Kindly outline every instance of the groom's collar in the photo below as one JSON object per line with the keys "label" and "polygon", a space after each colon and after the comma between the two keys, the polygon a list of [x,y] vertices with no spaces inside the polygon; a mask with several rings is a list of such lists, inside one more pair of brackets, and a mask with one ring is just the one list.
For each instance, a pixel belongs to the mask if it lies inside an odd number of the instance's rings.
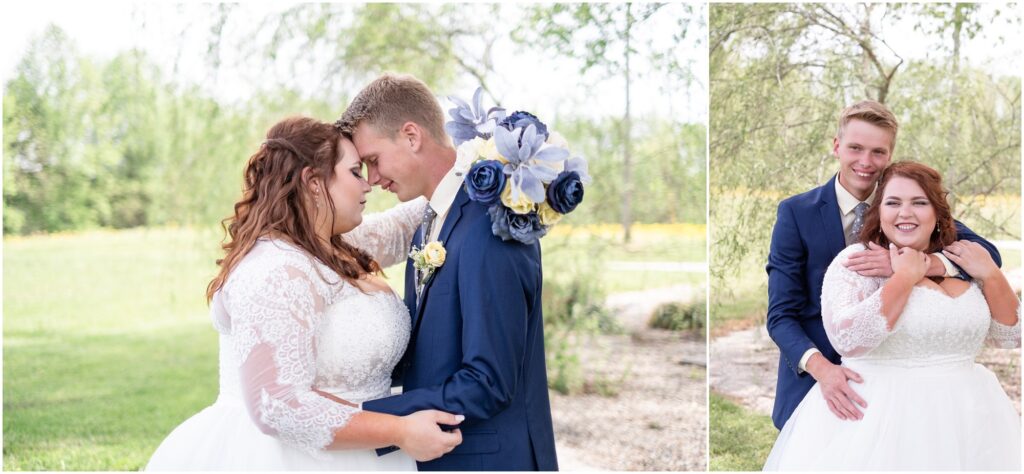
{"label": "groom's collar", "polygon": [[444,176],[435,189],[429,202],[430,207],[436,212],[437,216],[441,217],[445,216],[452,205],[463,183],[465,171],[458,166],[453,166]]}
{"label": "groom's collar", "polygon": [[[861,201],[851,194],[840,182],[839,174],[837,174],[834,179],[835,183],[835,191],[839,208],[843,215],[850,214]],[[864,202],[870,203],[872,202],[877,191],[877,184],[876,187]]]}

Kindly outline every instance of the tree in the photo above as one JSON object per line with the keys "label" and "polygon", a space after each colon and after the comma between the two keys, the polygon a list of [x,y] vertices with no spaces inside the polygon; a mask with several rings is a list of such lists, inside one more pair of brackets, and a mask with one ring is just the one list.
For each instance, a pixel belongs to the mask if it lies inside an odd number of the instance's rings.
{"label": "tree", "polygon": [[[986,235],[1017,237],[1015,208],[996,210],[979,207],[977,197],[998,192],[1019,196],[1020,174],[1020,78],[1006,77],[958,62],[958,38],[976,33],[975,21],[983,25],[992,19],[970,8],[885,5],[756,4],[711,6],[710,66],[711,80],[710,151],[711,284],[723,294],[729,290],[731,277],[765,261],[776,206],[781,199],[821,184],[837,170],[830,148],[840,110],[852,102],[866,98],[884,101],[901,122],[894,159],[919,160],[943,172],[956,215]],[[923,29],[941,26],[944,34],[929,35],[932,51],[950,51],[946,57],[906,60],[892,39],[893,33],[910,31],[907,20],[917,20]]]}
{"label": "tree", "polygon": [[[643,35],[657,14],[677,18],[679,29],[666,43],[669,48],[678,47],[687,37],[687,26],[694,16],[692,6],[684,4],[669,5],[657,3],[642,4],[624,3],[619,4],[556,4],[531,7],[514,36],[517,41],[565,56],[581,59],[580,72],[598,71],[603,78],[618,78],[622,81],[625,98],[619,130],[622,150],[620,220],[623,230],[623,240],[628,243],[631,238],[631,226],[634,220],[634,149],[633,142],[634,126],[632,114],[631,90],[635,74],[633,65],[643,50],[647,60],[672,74],[688,75],[671,54],[654,47],[661,39]],[[674,15],[668,13],[674,9],[682,14]]]}

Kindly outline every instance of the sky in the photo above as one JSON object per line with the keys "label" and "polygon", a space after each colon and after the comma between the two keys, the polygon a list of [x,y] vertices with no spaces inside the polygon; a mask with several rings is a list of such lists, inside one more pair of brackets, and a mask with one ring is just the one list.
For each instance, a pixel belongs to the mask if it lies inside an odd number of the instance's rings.
{"label": "sky", "polygon": [[[54,23],[66,31],[85,55],[108,58],[133,46],[142,48],[159,62],[169,64],[179,61],[179,74],[196,82],[209,82],[209,72],[202,59],[205,43],[201,41],[209,25],[209,8],[194,4],[153,3],[143,6],[133,2],[57,2],[45,1],[7,3],[0,18],[0,76],[6,83],[22,56],[30,38],[40,34],[48,23]],[[601,116],[621,114],[625,98],[622,79],[615,78],[579,86],[587,81],[579,77],[576,64],[541,54],[517,54],[518,48],[507,42],[498,44],[493,52],[499,75],[493,82],[492,89],[499,87],[503,105],[512,108],[527,108],[542,117],[570,112]],[[693,61],[698,80],[689,88],[682,87],[668,90],[655,79],[645,77],[643,64],[634,65],[637,71],[631,93],[633,114],[638,117],[654,115],[692,123],[706,123],[707,109],[706,73],[707,59],[703,47],[680,50],[679,56]],[[251,74],[228,67],[222,69],[212,89],[215,96],[226,101],[244,100],[252,89]],[[246,2],[237,14],[254,21],[288,8],[293,2]],[[469,98],[476,87],[462,80],[465,90],[435,91],[439,96],[454,95]],[[180,34],[185,31],[185,54],[178,57]],[[233,51],[224,51],[224,64],[231,64]],[[315,89],[315,80],[311,78],[310,87]],[[662,28],[672,22],[662,22]]]}
{"label": "sky", "polygon": [[[194,82],[205,82],[215,96],[225,101],[244,101],[253,88],[252,72],[225,66],[211,86],[208,67],[203,63],[204,35],[209,26],[209,8],[194,2],[187,3],[110,1],[76,2],[42,1],[5,3],[0,16],[0,77],[4,82],[13,72],[30,38],[41,33],[47,24],[53,23],[65,30],[85,54],[106,59],[131,47],[141,47],[163,65],[179,64],[178,75]],[[517,48],[507,42],[498,44],[494,52],[499,77],[493,79],[492,88],[499,88],[504,104],[511,108],[527,108],[542,116],[572,112],[600,116],[620,115],[625,98],[621,78],[596,81],[578,76],[577,64],[540,54],[517,54]],[[692,123],[707,123],[707,61],[705,45],[685,49],[678,52],[680,57],[692,61],[697,81],[690,85],[667,88],[656,78],[644,77],[641,63],[632,91],[633,113],[637,116],[655,115]],[[997,20],[964,45],[964,61],[997,74],[1020,74],[1022,34],[1017,25]],[[886,24],[884,33],[892,49],[906,60],[937,57],[948,53],[936,50],[925,34],[915,31],[911,21]],[[237,14],[253,21],[286,9],[295,2],[245,2]],[[436,91],[439,96],[456,95],[468,98],[476,86],[462,80],[459,86],[466,90]],[[223,64],[232,64],[234,51],[227,47]],[[983,9],[1008,8],[1004,5],[986,4]],[[182,36],[186,42],[179,57],[179,40]],[[309,87],[315,90],[317,78],[310,78]],[[1000,44],[994,40],[999,35],[1009,39]],[[668,28],[672,22],[660,22],[658,28]]]}

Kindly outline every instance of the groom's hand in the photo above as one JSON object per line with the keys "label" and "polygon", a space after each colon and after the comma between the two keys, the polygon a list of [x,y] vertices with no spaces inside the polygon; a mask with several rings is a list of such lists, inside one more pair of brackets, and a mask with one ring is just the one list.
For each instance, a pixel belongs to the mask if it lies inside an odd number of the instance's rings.
{"label": "groom's hand", "polygon": [[848,368],[833,364],[820,353],[816,353],[806,362],[807,370],[815,379],[819,385],[830,410],[839,418],[843,420],[859,420],[864,417],[857,405],[864,409],[868,405],[849,385],[850,380],[859,383],[863,383],[861,376]]}
{"label": "groom's hand", "polygon": [[875,277],[890,277],[893,273],[889,251],[874,242],[869,242],[866,250],[859,251],[850,255],[844,266],[850,270],[855,272],[862,276]]}

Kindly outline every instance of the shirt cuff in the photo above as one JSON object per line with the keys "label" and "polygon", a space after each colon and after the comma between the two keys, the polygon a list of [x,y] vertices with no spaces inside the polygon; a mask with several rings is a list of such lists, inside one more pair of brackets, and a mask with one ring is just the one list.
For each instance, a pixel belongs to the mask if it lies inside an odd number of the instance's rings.
{"label": "shirt cuff", "polygon": [[931,254],[938,258],[945,268],[945,277],[958,277],[960,274],[959,270],[956,268],[948,258],[939,252]]}
{"label": "shirt cuff", "polygon": [[806,372],[806,365],[810,358],[812,356],[816,353],[821,353],[817,348],[812,347],[805,352],[799,361],[798,368],[800,373]]}
{"label": "shirt cuff", "polygon": [[363,410],[363,402],[360,402],[358,405],[358,409],[361,410]]}

